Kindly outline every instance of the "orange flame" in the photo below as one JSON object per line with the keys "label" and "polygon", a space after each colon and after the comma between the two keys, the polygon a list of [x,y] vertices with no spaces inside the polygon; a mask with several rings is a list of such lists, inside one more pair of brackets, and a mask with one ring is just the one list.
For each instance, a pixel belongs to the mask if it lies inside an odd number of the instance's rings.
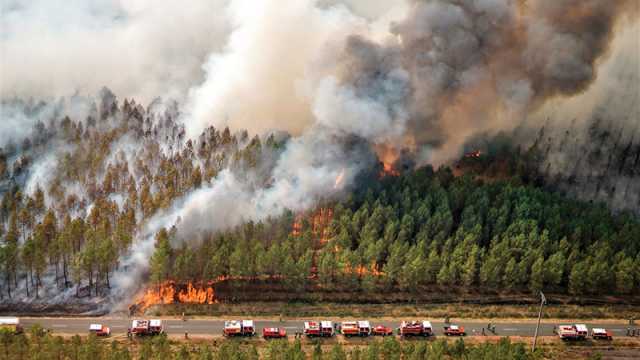
{"label": "orange flame", "polygon": [[139,298],[136,302],[137,309],[143,311],[152,305],[180,303],[201,304],[211,304],[216,303],[215,293],[213,287],[214,283],[210,283],[205,287],[196,287],[190,282],[186,285],[188,286],[177,291],[177,285],[172,281],[168,281],[157,286],[153,286],[147,289]]}
{"label": "orange flame", "polygon": [[333,217],[333,210],[330,208],[320,208],[312,218],[312,233],[318,237],[320,244],[326,244],[329,240],[330,234],[330,230],[329,225]]}
{"label": "orange flame", "polygon": [[381,178],[389,176],[397,177],[401,174],[394,168],[392,164],[388,163],[383,163],[383,168],[379,176]]}
{"label": "orange flame", "polygon": [[467,158],[480,158],[482,154],[482,152],[478,150],[479,151],[473,151],[465,154],[464,157]]}
{"label": "orange flame", "polygon": [[360,277],[366,275],[370,275],[378,277],[384,276],[384,273],[377,268],[377,264],[374,262],[369,266],[359,265],[354,267],[350,264],[346,264],[342,271],[346,274],[356,274]]}
{"label": "orange flame", "polygon": [[[311,215],[310,220],[311,232],[318,240],[322,244],[327,243],[330,239],[330,224],[333,218],[333,209],[329,208],[320,208]],[[298,213],[292,226],[291,236],[301,236],[303,231],[303,225],[304,215]]]}
{"label": "orange flame", "polygon": [[378,145],[374,148],[383,167],[380,172],[379,177],[381,178],[389,176],[399,176],[400,174],[394,166],[400,156],[398,149],[394,147],[389,145],[384,144],[382,145]]}

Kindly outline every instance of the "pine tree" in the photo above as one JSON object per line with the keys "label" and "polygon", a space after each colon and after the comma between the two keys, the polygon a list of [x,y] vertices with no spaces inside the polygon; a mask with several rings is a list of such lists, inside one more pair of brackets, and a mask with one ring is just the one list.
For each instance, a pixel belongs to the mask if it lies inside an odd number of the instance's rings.
{"label": "pine tree", "polygon": [[544,284],[544,271],[545,273],[544,264],[544,259],[541,255],[534,263],[532,266],[531,271],[529,283],[529,288],[532,292],[536,293],[542,289]]}
{"label": "pine tree", "polygon": [[618,293],[625,294],[631,293],[633,291],[634,283],[633,262],[631,258],[626,257],[617,264],[617,268],[615,273],[616,285],[616,289]]}

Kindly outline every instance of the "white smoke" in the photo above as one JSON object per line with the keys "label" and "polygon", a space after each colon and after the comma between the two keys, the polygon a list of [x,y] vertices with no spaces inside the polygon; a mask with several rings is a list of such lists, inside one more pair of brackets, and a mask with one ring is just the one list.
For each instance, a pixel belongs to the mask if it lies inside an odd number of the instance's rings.
{"label": "white smoke", "polygon": [[[222,51],[213,53],[205,65],[206,79],[201,85],[191,90],[186,123],[188,136],[196,136],[205,127],[212,124],[219,127],[228,125],[235,129],[247,129],[259,133],[274,129],[287,130],[292,133],[299,134],[314,122],[312,104],[315,94],[313,81],[319,76],[315,72],[328,53],[334,55],[341,53],[346,37],[355,34],[375,35],[375,29],[384,25],[387,36],[390,19],[386,18],[370,21],[353,13],[338,0],[319,8],[317,0],[300,0],[281,6],[280,2],[272,0],[235,0],[230,2],[227,12],[234,29]],[[385,8],[402,8],[399,1],[389,1]]]}
{"label": "white smoke", "polygon": [[126,1],[114,0],[85,1],[81,0],[56,1],[42,0],[4,0],[0,5],[0,20],[2,28],[0,39],[0,95],[5,98],[10,96],[31,97],[55,97],[74,93],[95,94],[102,86],[107,86],[120,96],[131,97],[147,102],[158,96],[166,95],[178,98],[202,76],[201,65],[209,53],[216,50],[223,43],[229,28],[228,23],[219,10],[225,5],[226,0],[191,0],[188,5],[173,1],[130,0]]}

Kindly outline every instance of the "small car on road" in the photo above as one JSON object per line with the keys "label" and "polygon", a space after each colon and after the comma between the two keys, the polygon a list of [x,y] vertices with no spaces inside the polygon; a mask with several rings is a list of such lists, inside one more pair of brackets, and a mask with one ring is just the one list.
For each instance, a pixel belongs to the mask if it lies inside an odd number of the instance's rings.
{"label": "small car on road", "polygon": [[286,338],[286,330],[283,328],[273,327],[275,328],[263,328],[263,338],[266,339],[279,339]]}
{"label": "small car on road", "polygon": [[393,334],[393,329],[389,327],[383,325],[379,325],[374,327],[372,331],[372,335],[377,336],[392,336]]}
{"label": "small car on road", "polygon": [[594,340],[612,340],[612,332],[603,328],[593,328],[591,332],[591,335]]}
{"label": "small car on road", "polygon": [[444,327],[444,332],[445,336],[466,336],[466,331],[465,333],[464,327],[456,325],[449,325]]}

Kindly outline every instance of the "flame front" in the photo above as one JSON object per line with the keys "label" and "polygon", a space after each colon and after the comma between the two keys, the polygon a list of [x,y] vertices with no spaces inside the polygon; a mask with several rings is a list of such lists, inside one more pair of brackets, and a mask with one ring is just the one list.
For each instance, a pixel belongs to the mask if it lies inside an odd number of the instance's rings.
{"label": "flame front", "polygon": [[145,290],[138,300],[135,302],[138,310],[143,311],[153,305],[181,303],[194,304],[212,304],[216,303],[215,292],[213,288],[213,283],[209,283],[206,287],[196,287],[190,281],[185,288],[177,290],[178,286],[172,281],[167,281],[157,286],[153,286]]}

